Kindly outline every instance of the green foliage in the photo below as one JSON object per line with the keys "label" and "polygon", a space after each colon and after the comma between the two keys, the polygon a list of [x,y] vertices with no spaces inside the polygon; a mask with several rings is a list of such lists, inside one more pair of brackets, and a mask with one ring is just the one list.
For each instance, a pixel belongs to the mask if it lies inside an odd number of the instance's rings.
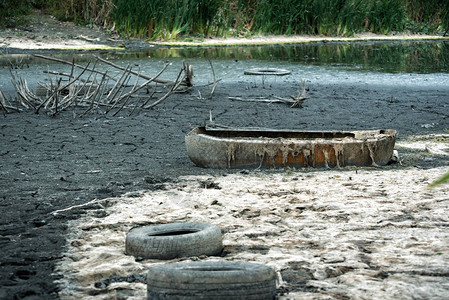
{"label": "green foliage", "polygon": [[261,0],[257,1],[247,1],[249,5],[255,6],[246,10],[248,13],[246,17],[255,21],[252,27],[252,31],[276,34],[305,34],[338,35],[349,36],[355,33],[368,30],[381,33],[388,33],[393,30],[402,30],[404,26],[405,14],[405,8],[400,0],[287,0],[281,0],[277,1],[269,0]]}
{"label": "green foliage", "polygon": [[29,0],[17,0],[13,1],[9,0],[0,0],[0,27],[13,27],[18,26],[25,23],[24,15],[28,14],[31,10],[32,6],[32,2]]}
{"label": "green foliage", "polygon": [[220,10],[224,6],[225,0],[154,0],[150,1],[146,0],[115,0],[116,9],[114,10],[113,19],[114,19],[118,30],[129,36],[147,36],[151,38],[160,38],[169,39],[174,38],[181,34],[200,34],[207,35],[218,23]]}
{"label": "green foliage", "polygon": [[400,0],[378,0],[376,1],[372,1],[369,10],[369,29],[371,32],[378,33],[387,34],[394,30],[401,31],[404,29],[405,22],[406,16],[405,12],[405,8]]}
{"label": "green foliage", "polygon": [[405,0],[405,7],[406,11],[410,24],[410,28],[420,31],[424,29],[429,31],[433,31],[438,30],[445,31],[449,29],[449,1],[445,0]]}
{"label": "green foliage", "polygon": [[70,21],[85,24],[115,24],[115,28],[124,35],[167,39],[176,38],[183,35],[200,36],[216,35],[221,36],[245,36],[256,33],[271,34],[299,34],[351,36],[356,33],[365,31],[386,34],[396,31],[408,31],[424,33],[449,32],[449,0],[443,0],[72,0],[68,1],[50,0],[0,0],[0,26],[13,26],[18,24],[21,16],[29,12],[32,7],[47,10],[61,20]]}
{"label": "green foliage", "polygon": [[430,187],[434,187],[442,184],[445,183],[449,182],[449,171],[446,173],[438,179],[432,183],[431,182]]}
{"label": "green foliage", "polygon": [[108,23],[113,7],[112,0],[73,0],[69,1],[49,0],[35,0],[41,3],[44,2],[41,8],[46,8],[58,19],[64,21],[70,21],[82,24],[103,24]]}

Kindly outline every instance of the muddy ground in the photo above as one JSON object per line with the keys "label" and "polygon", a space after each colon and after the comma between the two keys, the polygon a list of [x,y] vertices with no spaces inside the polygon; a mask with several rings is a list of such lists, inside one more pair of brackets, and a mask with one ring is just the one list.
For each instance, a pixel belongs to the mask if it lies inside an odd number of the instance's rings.
{"label": "muddy ground", "polygon": [[[60,288],[54,281],[63,279],[61,274],[54,272],[55,265],[63,259],[68,229],[68,221],[78,218],[97,206],[85,206],[56,214],[52,212],[98,199],[118,196],[135,191],[152,191],[176,184],[180,175],[221,175],[240,171],[200,169],[189,160],[185,151],[184,136],[192,127],[204,124],[212,111],[216,122],[233,126],[254,126],[316,130],[391,128],[399,132],[399,142],[406,142],[410,139],[440,140],[447,145],[447,133],[449,126],[449,89],[447,85],[404,82],[400,84],[369,84],[345,81],[337,82],[314,81],[308,83],[308,98],[301,109],[293,109],[286,105],[229,101],[228,96],[248,97],[269,94],[297,95],[298,83],[277,80],[264,90],[259,84],[231,79],[219,83],[213,100],[198,96],[208,94],[210,87],[196,88],[189,93],[175,95],[153,109],[129,116],[124,112],[117,117],[105,116],[97,110],[81,118],[68,111],[54,117],[30,112],[12,113],[0,117],[0,246],[2,250],[0,268],[0,299],[57,299]],[[448,165],[449,160],[444,151],[439,154],[428,149],[398,148],[402,163],[385,167],[391,169],[428,169]],[[310,170],[292,170],[301,175]]]}
{"label": "muddy ground", "polygon": [[[127,192],[159,189],[162,183],[176,182],[181,175],[219,175],[235,171],[200,169],[189,160],[185,151],[184,136],[193,126],[204,124],[213,110],[217,122],[234,126],[258,126],[279,128],[326,129],[342,129],[395,128],[400,134],[399,141],[405,141],[411,136],[445,132],[449,126],[448,114],[449,96],[448,87],[422,88],[401,86],[371,87],[348,84],[334,85],[317,84],[310,86],[309,97],[302,109],[293,109],[283,104],[255,104],[251,102],[232,102],[226,98],[230,95],[252,95],[260,93],[260,88],[253,88],[237,83],[223,83],[217,87],[216,95],[212,100],[199,99],[197,90],[189,94],[175,95],[152,110],[128,117],[124,114],[113,118],[94,111],[83,118],[75,118],[70,110],[54,117],[30,112],[12,113],[0,118],[1,139],[0,148],[0,200],[2,211],[0,227],[2,255],[1,266],[0,298],[13,299],[58,298],[58,288],[53,281],[61,277],[54,273],[55,264],[62,258],[68,221],[80,217],[90,206],[67,211],[54,216],[51,212],[97,199],[119,196]],[[399,149],[402,164],[387,167],[400,169],[415,167],[424,169],[448,165],[448,156],[432,154],[423,150]],[[282,81],[277,81],[278,86],[273,90],[290,90],[292,95],[297,91],[297,86],[283,86]],[[347,100],[354,98],[361,99],[356,103]],[[207,95],[207,88],[203,88],[203,95]],[[300,174],[308,170],[297,170]]]}

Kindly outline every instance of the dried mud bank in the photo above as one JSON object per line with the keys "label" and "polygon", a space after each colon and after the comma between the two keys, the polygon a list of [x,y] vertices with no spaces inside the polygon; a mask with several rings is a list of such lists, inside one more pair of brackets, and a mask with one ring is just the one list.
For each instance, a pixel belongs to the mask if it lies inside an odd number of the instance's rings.
{"label": "dried mud bank", "polygon": [[65,299],[110,299],[114,298],[141,299],[146,296],[146,286],[142,281],[149,267],[172,261],[138,260],[124,254],[125,235],[132,228],[140,225],[179,222],[204,222],[218,225],[224,233],[224,252],[221,257],[197,257],[189,259],[243,261],[257,262],[271,266],[278,272],[278,287],[279,299],[329,299],[342,298],[375,299],[410,299],[421,298],[444,299],[449,291],[447,277],[449,273],[448,232],[449,186],[431,190],[427,188],[428,183],[443,173],[446,168],[422,170],[410,168],[401,170],[337,170],[305,173],[291,172],[276,173],[256,172],[223,176],[182,176],[177,183],[164,184],[162,189],[148,193],[134,193],[115,198],[107,198],[96,201],[97,208],[77,220],[69,222],[67,251],[56,269],[64,278],[58,281],[61,287],[60,296]]}
{"label": "dried mud bank", "polygon": [[[413,226],[430,226],[434,240],[426,240],[420,230],[415,243],[429,243],[428,249],[437,250],[437,243],[447,223],[444,218],[439,221],[432,214],[420,215],[435,210],[439,217],[440,200],[446,188],[427,191],[426,184],[444,172],[448,165],[449,92],[446,74],[383,74],[310,68],[297,69],[290,77],[266,80],[262,88],[260,78],[247,78],[241,75],[256,62],[222,61],[215,64],[217,76],[224,79],[217,86],[213,99],[208,98],[212,87],[196,88],[187,94],[177,94],[152,110],[142,111],[129,117],[125,110],[116,118],[97,111],[78,117],[84,110],[68,111],[51,118],[44,113],[37,115],[29,111],[0,115],[0,203],[3,214],[0,217],[0,245],[3,250],[0,263],[0,299],[58,299],[81,293],[112,295],[108,293],[133,297],[144,291],[138,282],[123,290],[113,288],[121,280],[140,281],[147,265],[154,263],[145,260],[141,266],[123,255],[122,238],[128,228],[134,226],[132,220],[113,225],[107,214],[112,214],[119,202],[128,203],[136,217],[147,220],[134,223],[171,222],[178,218],[168,212],[173,203],[173,213],[178,213],[178,204],[170,202],[179,200],[179,193],[189,193],[192,204],[203,192],[223,192],[214,204],[203,199],[197,204],[201,209],[190,208],[193,218],[180,213],[180,220],[214,221],[226,230],[228,254],[218,259],[253,259],[270,265],[273,260],[291,292],[288,294],[325,291],[328,283],[335,295],[340,286],[331,277],[342,280],[351,273],[346,268],[338,268],[338,263],[348,263],[357,270],[352,273],[362,277],[348,277],[344,294],[363,286],[364,272],[384,265],[377,261],[373,268],[361,268],[362,259],[355,261],[357,251],[377,253],[383,232],[371,237],[368,230],[354,230],[354,240],[361,231],[365,234],[360,239],[372,239],[373,249],[363,244],[351,250],[342,229],[342,246],[320,234],[328,231],[322,222],[323,231],[303,238],[309,227],[315,230],[315,217],[306,220],[307,214],[318,213],[321,206],[313,207],[317,201],[329,215],[325,222],[335,222],[337,228],[347,228],[339,221],[339,210],[330,209],[332,198],[340,201],[340,189],[347,193],[349,188],[338,181],[350,184],[349,176],[355,181],[356,169],[331,170],[311,169],[250,172],[249,176],[233,175],[237,171],[198,168],[186,156],[184,137],[194,127],[208,120],[211,112],[215,121],[230,126],[293,128],[303,130],[367,130],[391,127],[399,132],[397,146],[402,164],[376,169],[357,169],[367,182],[359,182],[362,191],[354,190],[348,199],[354,201],[342,204],[344,213],[352,216],[352,209],[364,212],[372,199],[391,201],[391,210],[366,221],[383,225],[393,222],[380,230],[400,230],[397,233],[384,233],[387,237],[400,236],[402,228],[397,227],[403,214],[404,224],[411,224],[408,233],[411,239]],[[428,286],[435,285],[435,292],[445,288],[440,281],[444,274],[434,268],[432,257],[444,267],[439,258],[447,258],[447,252],[430,256],[425,245],[412,246],[412,250],[424,257],[421,267],[413,259],[409,269],[398,263],[400,273],[394,273],[393,263],[382,269],[377,282],[380,285],[384,280],[391,280],[405,272],[409,281],[401,281],[401,286],[421,287],[428,293]],[[283,198],[278,200],[290,212],[278,212],[299,226],[288,229],[277,238],[276,219],[268,213],[266,201],[270,201],[253,191],[267,187],[274,197],[280,191],[284,180],[298,190],[310,191],[310,198],[300,193],[289,192],[290,196],[299,197],[300,209]],[[91,222],[92,213],[98,222],[108,222],[104,230],[117,226],[117,234],[122,235],[109,245],[100,239],[97,246],[94,240],[90,250],[75,241],[83,222]],[[298,94],[300,79],[306,78],[307,98],[300,110],[284,105],[230,101],[229,97],[289,96]],[[162,216],[139,216],[133,206],[153,195],[170,198],[158,208]],[[88,251],[102,252],[98,261],[106,264],[97,268],[95,275],[81,275],[63,268],[80,268]],[[246,205],[252,202],[233,203],[237,197],[227,188],[227,180],[237,188],[245,185],[246,178],[251,183],[247,196],[261,205]],[[326,269],[325,259],[311,256],[344,249],[348,256],[344,262],[335,262],[330,271]],[[1,70],[1,91],[11,95],[12,93],[7,69]],[[197,182],[211,177],[222,190],[204,190]],[[117,257],[117,275],[111,278],[107,257]],[[300,241],[313,242],[297,249],[298,255],[305,255],[305,267],[291,248]],[[211,75],[208,63],[207,68],[196,69],[204,82]],[[250,246],[232,243],[235,230]],[[429,208],[421,211],[413,204],[430,201]],[[243,222],[238,229],[224,223],[228,220]],[[43,80],[41,69],[32,74],[34,80]],[[102,251],[102,247],[116,246],[115,252]],[[313,188],[295,184],[304,179]],[[68,265],[79,256],[80,266]],[[230,199],[230,207],[216,205]],[[131,261],[128,270],[119,261]],[[323,244],[313,239],[315,234],[324,240]],[[83,250],[79,254],[67,254],[66,251]],[[335,189],[325,198],[324,190]],[[247,213],[258,222],[250,223]],[[427,218],[431,221],[426,225],[421,220]],[[108,232],[98,229],[99,236]],[[97,229],[84,231],[91,235]],[[392,287],[385,281],[385,290]],[[275,202],[270,202],[271,208],[277,207]],[[270,222],[257,216],[266,216]],[[278,257],[285,254],[285,261]],[[206,176],[206,177],[183,177],[183,176]]]}

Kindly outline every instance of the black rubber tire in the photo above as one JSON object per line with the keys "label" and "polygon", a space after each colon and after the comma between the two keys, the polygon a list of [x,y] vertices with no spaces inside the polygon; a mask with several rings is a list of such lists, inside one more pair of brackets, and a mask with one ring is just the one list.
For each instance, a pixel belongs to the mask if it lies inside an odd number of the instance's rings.
{"label": "black rubber tire", "polygon": [[254,69],[245,70],[244,73],[246,75],[271,75],[282,76],[291,74],[291,71],[283,69],[271,68],[252,68]]}
{"label": "black rubber tire", "polygon": [[265,265],[242,262],[210,262],[183,262],[160,265],[150,269],[147,276],[147,298],[154,300],[165,300],[172,299],[183,300],[206,299],[216,300],[233,299],[233,300],[244,299],[271,300],[275,298],[276,290],[276,274],[273,269]]}
{"label": "black rubber tire", "polygon": [[222,251],[222,236],[221,229],[215,225],[191,222],[192,223],[176,223],[146,226],[132,229],[126,236],[125,249],[127,255],[132,255],[136,257],[159,259],[171,259],[181,257],[188,257],[204,255],[212,256],[213,255],[220,255]]}

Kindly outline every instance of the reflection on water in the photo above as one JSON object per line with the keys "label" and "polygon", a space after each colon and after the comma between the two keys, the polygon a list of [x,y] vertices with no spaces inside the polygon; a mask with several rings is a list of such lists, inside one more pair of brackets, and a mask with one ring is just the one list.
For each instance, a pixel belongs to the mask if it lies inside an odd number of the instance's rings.
{"label": "reflection on water", "polygon": [[[170,59],[181,58],[185,59],[210,57],[210,59],[255,60],[278,61],[289,62],[296,64],[327,66],[341,68],[345,70],[351,70],[393,73],[449,73],[449,41],[412,41],[402,42],[376,42],[303,44],[293,45],[227,47],[206,48],[202,47],[190,47],[160,48],[137,52],[102,52],[97,55],[111,59],[137,59],[141,58]],[[44,63],[36,59],[31,61],[29,56],[19,55],[0,55],[0,66],[7,66],[11,60],[32,63]],[[91,54],[67,54],[51,55],[71,60],[73,56],[77,56],[77,61],[90,60]]]}

